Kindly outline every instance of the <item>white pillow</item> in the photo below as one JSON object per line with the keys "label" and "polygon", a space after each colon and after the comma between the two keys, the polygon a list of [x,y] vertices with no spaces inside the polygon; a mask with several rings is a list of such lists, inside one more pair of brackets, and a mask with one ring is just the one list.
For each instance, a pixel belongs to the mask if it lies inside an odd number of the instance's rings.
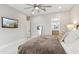
{"label": "white pillow", "polygon": [[79,40],[79,30],[74,30],[70,32],[64,40],[65,43],[72,43],[76,41],[78,38]]}

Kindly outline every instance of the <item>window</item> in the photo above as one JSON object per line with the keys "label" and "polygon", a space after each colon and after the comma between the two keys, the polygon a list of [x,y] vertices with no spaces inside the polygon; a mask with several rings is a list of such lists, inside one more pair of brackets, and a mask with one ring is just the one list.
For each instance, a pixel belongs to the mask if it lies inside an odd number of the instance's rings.
{"label": "window", "polygon": [[51,27],[53,31],[59,31],[60,29],[60,18],[53,18],[51,21]]}

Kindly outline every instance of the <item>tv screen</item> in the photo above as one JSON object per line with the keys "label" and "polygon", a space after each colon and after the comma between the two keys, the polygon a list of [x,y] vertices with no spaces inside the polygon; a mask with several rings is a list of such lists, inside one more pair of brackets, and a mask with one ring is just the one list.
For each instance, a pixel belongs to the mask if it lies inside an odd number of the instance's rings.
{"label": "tv screen", "polygon": [[5,17],[2,17],[2,28],[18,28],[18,21],[17,20]]}

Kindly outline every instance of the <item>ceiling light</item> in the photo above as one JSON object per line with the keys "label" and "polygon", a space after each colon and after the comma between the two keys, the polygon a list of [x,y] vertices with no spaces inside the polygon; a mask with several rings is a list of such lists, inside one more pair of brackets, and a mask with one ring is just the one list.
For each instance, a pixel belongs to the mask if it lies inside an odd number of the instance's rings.
{"label": "ceiling light", "polygon": [[36,7],[35,6],[35,10],[38,10],[40,8]]}
{"label": "ceiling light", "polygon": [[59,6],[58,8],[61,9],[63,7]]}

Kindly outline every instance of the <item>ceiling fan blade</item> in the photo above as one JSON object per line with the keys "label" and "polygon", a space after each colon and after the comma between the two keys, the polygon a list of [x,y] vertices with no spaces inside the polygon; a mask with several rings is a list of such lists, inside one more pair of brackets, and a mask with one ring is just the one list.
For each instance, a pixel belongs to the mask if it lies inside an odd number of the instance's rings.
{"label": "ceiling fan blade", "polygon": [[37,6],[41,6],[45,4],[40,4]]}
{"label": "ceiling fan blade", "polygon": [[33,6],[35,5],[29,4],[25,4],[29,6]]}
{"label": "ceiling fan blade", "polygon": [[30,9],[34,7],[25,7],[27,8],[23,8],[26,9]]}
{"label": "ceiling fan blade", "polygon": [[46,11],[46,10],[47,9],[43,8],[40,7],[41,10]]}
{"label": "ceiling fan blade", "polygon": [[51,6],[40,6],[43,7],[53,7]]}

